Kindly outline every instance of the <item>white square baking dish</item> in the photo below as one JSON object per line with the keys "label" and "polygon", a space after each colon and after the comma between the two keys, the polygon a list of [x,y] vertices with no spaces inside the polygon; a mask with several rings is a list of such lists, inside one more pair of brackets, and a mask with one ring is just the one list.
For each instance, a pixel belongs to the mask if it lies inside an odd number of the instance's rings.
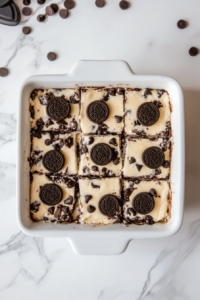
{"label": "white square baking dish", "polygon": [[[20,229],[27,235],[41,237],[64,237],[69,240],[75,252],[81,254],[118,254],[124,251],[129,241],[133,239],[150,238],[157,238],[169,236],[177,232],[181,225],[183,216],[184,198],[185,147],[184,140],[184,121],[183,94],[180,85],[172,78],[160,76],[134,75],[125,61],[77,61],[68,74],[60,75],[42,75],[30,77],[24,82],[21,88],[18,117],[17,138],[18,145],[17,148],[17,217]],[[85,225],[71,224],[67,225],[48,223],[35,223],[30,220],[29,215],[29,193],[30,185],[28,156],[29,158],[30,146],[29,97],[32,90],[39,88],[70,88],[78,86],[113,86],[164,89],[168,91],[170,95],[173,109],[172,114],[172,125],[174,144],[172,156],[171,184],[172,190],[172,205],[171,218],[169,222],[165,224],[156,223],[152,226],[144,225],[142,226],[132,225],[127,226],[120,224],[111,225],[102,227],[92,227]]]}

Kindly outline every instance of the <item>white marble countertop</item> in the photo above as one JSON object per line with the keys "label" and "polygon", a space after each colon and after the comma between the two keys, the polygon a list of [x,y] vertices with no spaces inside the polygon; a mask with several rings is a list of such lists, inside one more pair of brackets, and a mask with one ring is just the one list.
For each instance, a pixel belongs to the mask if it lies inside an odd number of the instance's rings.
{"label": "white marble countertop", "polygon": [[[36,0],[32,0],[33,14],[29,17],[22,17],[22,24],[16,27],[7,27],[0,24],[0,66],[9,68],[9,77],[0,78],[0,300],[22,299],[27,299],[94,300],[131,300],[140,299],[177,300],[200,299],[199,281],[200,271],[199,257],[200,245],[200,200],[199,191],[200,163],[200,139],[199,135],[200,121],[200,54],[195,57],[188,56],[188,49],[192,46],[200,47],[200,2],[196,0],[170,0],[166,1],[154,0],[131,0],[131,7],[126,11],[119,10],[118,0],[107,0],[104,9],[95,8],[94,0],[76,0],[77,5],[70,13],[70,17],[64,21],[57,15],[48,18],[44,24],[36,21],[37,14],[44,12],[45,6],[38,6]],[[155,74],[173,77],[180,82],[184,90],[186,126],[186,174],[185,207],[183,226],[177,234],[169,238],[153,240],[135,240],[130,243],[124,254],[117,256],[79,256],[74,253],[67,240],[59,238],[32,238],[24,235],[18,228],[15,215],[16,189],[15,165],[17,108],[19,89],[23,80],[30,75],[48,73],[67,73],[78,59],[122,59],[128,62],[135,73],[142,74]],[[176,23],[181,17],[190,23],[186,29],[180,30],[176,27]],[[54,51],[59,55],[55,62],[47,61],[46,56],[49,51]],[[22,28],[25,24],[32,27],[31,35],[22,35]],[[18,0],[17,2],[22,8],[22,0]],[[63,0],[58,3],[63,7]]]}

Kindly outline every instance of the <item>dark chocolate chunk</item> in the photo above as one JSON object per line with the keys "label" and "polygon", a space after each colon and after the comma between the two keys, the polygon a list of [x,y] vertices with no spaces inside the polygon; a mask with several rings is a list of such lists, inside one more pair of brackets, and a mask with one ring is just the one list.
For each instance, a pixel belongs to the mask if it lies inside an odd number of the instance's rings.
{"label": "dark chocolate chunk", "polygon": [[30,16],[31,14],[31,9],[28,7],[24,7],[22,10],[22,14],[25,16]]}
{"label": "dark chocolate chunk", "polygon": [[73,203],[73,196],[69,196],[65,201],[64,199],[64,203],[70,205],[74,204]]}
{"label": "dark chocolate chunk", "polygon": [[[49,52],[47,55],[48,60],[53,61],[55,60],[57,56],[56,57],[56,53],[52,52]],[[62,99],[61,97],[60,99]]]}
{"label": "dark chocolate chunk", "polygon": [[115,138],[111,138],[109,141],[109,144],[116,146],[118,146],[118,145]]}
{"label": "dark chocolate chunk", "polygon": [[106,165],[111,162],[111,161],[113,157],[113,153],[112,148],[108,145],[104,143],[97,143],[99,144],[94,145],[91,150],[90,156],[92,161],[97,165],[103,166]]}
{"label": "dark chocolate chunk", "polygon": [[95,3],[97,7],[102,8],[104,5],[104,0],[96,0]]}
{"label": "dark chocolate chunk", "polygon": [[96,209],[94,206],[90,205],[88,205],[87,210],[89,213],[93,213]]}
{"label": "dark chocolate chunk", "polygon": [[61,216],[61,207],[59,206],[58,205],[57,209],[54,214],[54,217],[59,219]]}
{"label": "dark chocolate chunk", "polygon": [[54,120],[59,121],[68,117],[69,114],[71,109],[70,106],[69,102],[62,98],[56,97],[54,98],[53,98],[48,102],[46,111],[47,111],[48,116],[52,118]]}
{"label": "dark chocolate chunk", "polygon": [[108,117],[109,113],[109,109],[106,103],[102,101],[98,100],[91,102],[87,107],[86,113],[89,120],[97,124],[99,124],[105,121]]}
{"label": "dark chocolate chunk", "polygon": [[46,184],[42,187],[41,187],[40,191],[39,196],[42,202],[47,205],[50,206],[58,204],[61,200],[63,195],[62,189],[57,185],[53,183],[54,184]]}
{"label": "dark chocolate chunk", "polygon": [[143,192],[136,195],[133,200],[133,209],[138,213],[144,215],[150,213],[154,208],[155,204],[153,196],[146,192]]}
{"label": "dark chocolate chunk", "polygon": [[61,209],[66,215],[69,211],[69,207],[67,206],[63,206],[62,204]]}
{"label": "dark chocolate chunk", "polygon": [[85,173],[89,173],[89,169],[86,165],[83,169],[84,174]]}
{"label": "dark chocolate chunk", "polygon": [[64,19],[66,19],[68,15],[68,10],[66,9],[61,9],[59,12],[60,17]]}
{"label": "dark chocolate chunk", "polygon": [[57,172],[62,169],[65,161],[65,159],[62,153],[56,150],[49,150],[43,157],[43,164],[46,169],[51,172]]}
{"label": "dark chocolate chunk", "polygon": [[70,10],[70,9],[74,8],[75,4],[76,3],[72,0],[65,0],[64,5],[66,8]]}
{"label": "dark chocolate chunk", "polygon": [[100,186],[96,185],[92,182],[91,183],[91,187],[94,188],[100,188]]}
{"label": "dark chocolate chunk", "polygon": [[54,11],[52,7],[51,6],[47,6],[45,10],[47,15],[50,16],[52,16],[54,13]]}
{"label": "dark chocolate chunk", "polygon": [[157,122],[160,116],[160,113],[158,108],[157,107],[157,106],[150,102],[146,102],[139,106],[137,110],[137,117],[141,124],[145,126],[151,126]]}
{"label": "dark chocolate chunk", "polygon": [[87,153],[88,152],[88,148],[84,145],[82,145],[80,152],[81,155]]}
{"label": "dark chocolate chunk", "polygon": [[75,119],[74,118],[71,122],[71,128],[74,132],[76,130],[78,125]]}
{"label": "dark chocolate chunk", "polygon": [[52,207],[48,208],[48,212],[52,215],[54,214],[55,208],[53,205]]}
{"label": "dark chocolate chunk", "polygon": [[98,167],[96,166],[92,166],[91,169],[92,171],[97,172],[99,171]]}
{"label": "dark chocolate chunk", "polygon": [[99,201],[99,209],[102,214],[107,216],[109,217],[113,217],[118,211],[119,213],[119,200],[116,196],[111,194],[106,194],[108,195],[104,195]]}
{"label": "dark chocolate chunk", "polygon": [[89,137],[88,140],[88,145],[91,145],[94,141],[94,137]]}
{"label": "dark chocolate chunk", "polygon": [[114,165],[118,165],[120,161],[120,159],[121,158],[117,157],[113,160]]}
{"label": "dark chocolate chunk", "polygon": [[157,193],[155,189],[153,188],[151,189],[150,189],[149,193],[153,196],[155,196],[156,198],[157,194]]}
{"label": "dark chocolate chunk", "polygon": [[31,28],[27,26],[26,26],[22,28],[22,32],[27,35],[31,32]]}
{"label": "dark chocolate chunk", "polygon": [[31,2],[31,0],[23,0],[23,3],[25,6],[29,6]]}
{"label": "dark chocolate chunk", "polygon": [[6,77],[8,74],[8,69],[3,67],[1,68],[0,69],[0,76],[2,77]]}
{"label": "dark chocolate chunk", "polygon": [[37,0],[37,2],[39,5],[43,5],[46,1],[47,0]]}
{"label": "dark chocolate chunk", "polygon": [[58,12],[58,5],[55,3],[54,3],[50,4],[50,5],[54,12],[54,14]]}
{"label": "dark chocolate chunk", "polygon": [[38,212],[40,204],[40,202],[36,201],[34,201],[34,202],[30,204],[30,210],[36,212],[34,213]]}
{"label": "dark chocolate chunk", "polygon": [[47,146],[51,144],[52,142],[52,140],[50,139],[46,139],[45,141],[45,145],[47,145]]}
{"label": "dark chocolate chunk", "polygon": [[136,162],[136,159],[133,157],[129,157],[129,163],[132,164]]}
{"label": "dark chocolate chunk", "polygon": [[196,56],[197,55],[199,51],[198,48],[194,47],[191,47],[189,50],[190,57],[191,56]]}
{"label": "dark chocolate chunk", "polygon": [[144,98],[147,98],[148,95],[152,95],[151,90],[152,89],[146,88],[143,95]]}
{"label": "dark chocolate chunk", "polygon": [[144,165],[137,164],[136,163],[136,167],[139,172],[142,168],[143,166]]}
{"label": "dark chocolate chunk", "polygon": [[91,200],[92,199],[92,195],[85,195],[84,198],[85,198],[85,202],[88,203],[90,199]]}
{"label": "dark chocolate chunk", "polygon": [[180,19],[177,23],[177,25],[179,29],[183,29],[187,27],[187,22],[186,21],[181,19],[181,21]]}
{"label": "dark chocolate chunk", "polygon": [[67,137],[69,138],[65,139],[65,145],[69,148],[71,148],[73,145],[73,138],[71,137]]}
{"label": "dark chocolate chunk", "polygon": [[142,155],[142,159],[144,164],[151,169],[155,169],[159,168],[163,164],[165,156],[163,152],[160,148],[153,146],[154,147],[150,147],[145,150]]}
{"label": "dark chocolate chunk", "polygon": [[44,22],[46,18],[46,15],[40,14],[37,16],[37,20],[40,22]]}
{"label": "dark chocolate chunk", "polygon": [[114,117],[117,123],[121,123],[122,119],[122,117],[120,116],[115,115]]}
{"label": "dark chocolate chunk", "polygon": [[127,213],[130,215],[135,216],[136,215],[136,211],[132,208],[130,206],[127,210]]}
{"label": "dark chocolate chunk", "polygon": [[162,165],[164,168],[169,168],[170,164],[169,161],[165,160]]}
{"label": "dark chocolate chunk", "polygon": [[133,190],[133,189],[128,188],[124,190],[124,197],[127,198],[132,194]]}
{"label": "dark chocolate chunk", "polygon": [[71,180],[69,180],[67,184],[68,189],[69,188],[71,188],[75,187],[76,183],[75,181]]}
{"label": "dark chocolate chunk", "polygon": [[122,10],[124,10],[128,9],[129,5],[129,3],[127,1],[123,0],[119,2],[119,5]]}

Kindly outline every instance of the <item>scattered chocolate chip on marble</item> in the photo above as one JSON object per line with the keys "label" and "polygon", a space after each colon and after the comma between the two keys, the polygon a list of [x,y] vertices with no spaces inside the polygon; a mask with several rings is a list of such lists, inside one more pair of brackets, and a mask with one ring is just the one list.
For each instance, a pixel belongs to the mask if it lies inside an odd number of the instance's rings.
{"label": "scattered chocolate chip on marble", "polygon": [[66,19],[68,15],[68,10],[66,9],[61,9],[59,12],[59,14],[62,19]]}
{"label": "scattered chocolate chip on marble", "polygon": [[37,2],[39,5],[43,5],[46,1],[47,0],[37,0]]}
{"label": "scattered chocolate chip on marble", "polygon": [[177,23],[177,27],[180,29],[183,29],[187,27],[187,22],[186,21],[181,19],[181,21],[180,19]]}
{"label": "scattered chocolate chip on marble", "polygon": [[98,8],[102,8],[103,7],[105,3],[104,4],[104,0],[96,0],[95,3],[95,4]]}
{"label": "scattered chocolate chip on marble", "polygon": [[51,6],[47,6],[45,10],[47,15],[50,16],[54,15],[54,11],[52,7]]}
{"label": "scattered chocolate chip on marble", "polygon": [[29,6],[31,2],[31,0],[23,0],[23,3],[25,6]]}
{"label": "scattered chocolate chip on marble", "polygon": [[65,0],[64,5],[68,10],[69,8],[69,10],[74,8],[75,4],[76,3],[72,0]]}
{"label": "scattered chocolate chip on marble", "polygon": [[190,57],[191,56],[196,56],[198,54],[199,50],[195,47],[191,47],[189,50]]}
{"label": "scattered chocolate chip on marble", "polygon": [[40,22],[44,22],[46,18],[46,15],[40,14],[37,16],[37,20]]}
{"label": "scattered chocolate chip on marble", "polygon": [[26,26],[22,28],[22,32],[26,35],[27,35],[31,32],[31,28],[27,26]]}
{"label": "scattered chocolate chip on marble", "polygon": [[119,2],[119,5],[122,10],[124,10],[128,9],[129,5],[129,3],[127,1],[123,0]]}
{"label": "scattered chocolate chip on marble", "polygon": [[114,117],[117,123],[121,123],[122,119],[122,117],[120,116],[115,115]]}
{"label": "scattered chocolate chip on marble", "polygon": [[8,69],[3,67],[1,68],[0,69],[0,76],[2,77],[6,77],[8,74]]}
{"label": "scattered chocolate chip on marble", "polygon": [[53,61],[56,59],[56,53],[52,52],[49,52],[47,55],[48,60]]}
{"label": "scattered chocolate chip on marble", "polygon": [[22,10],[22,14],[25,16],[30,16],[31,14],[31,9],[28,7],[24,7]]}
{"label": "scattered chocolate chip on marble", "polygon": [[51,8],[53,9],[54,13],[57,13],[58,11],[58,5],[56,3],[52,3],[51,5],[50,3]]}

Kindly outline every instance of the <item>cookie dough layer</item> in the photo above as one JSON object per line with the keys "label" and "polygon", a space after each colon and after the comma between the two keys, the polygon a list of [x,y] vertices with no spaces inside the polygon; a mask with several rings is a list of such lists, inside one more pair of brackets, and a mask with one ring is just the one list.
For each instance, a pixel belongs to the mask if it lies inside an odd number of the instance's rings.
{"label": "cookie dough layer", "polygon": [[[171,144],[170,140],[161,138],[154,139],[140,138],[136,138],[130,137],[126,138],[125,149],[125,156],[123,172],[124,177],[133,178],[150,178],[169,179],[170,173],[170,150]],[[142,159],[142,155],[144,151],[148,148],[153,146],[158,147],[162,149],[165,157],[165,161],[169,161],[169,167],[165,168],[162,166],[157,169],[151,169],[144,164]]]}
{"label": "cookie dough layer", "polygon": [[[108,194],[112,194],[116,196],[121,200],[121,187],[119,178],[103,178],[99,179],[79,179],[80,199],[80,208],[81,212],[80,217],[80,224],[101,225],[106,225],[115,223],[120,221],[121,213],[121,208],[119,205],[119,212],[114,215],[113,217],[109,217],[102,214],[98,207],[99,201],[104,195]],[[95,211],[91,213],[87,211],[89,205],[95,207]],[[86,194],[92,196],[88,203],[86,203],[85,198]]]}
{"label": "cookie dough layer", "polygon": [[[62,223],[67,223],[72,222],[72,214],[74,209],[75,203],[75,184],[76,184],[74,180],[68,177],[52,176],[54,175],[48,177],[44,174],[40,174],[34,173],[36,174],[32,174],[31,191],[30,195],[31,203],[30,207],[32,220],[36,221],[40,221]],[[45,204],[41,201],[39,195],[40,187],[50,183],[54,183],[59,185],[62,190],[63,194],[61,201],[57,205],[49,206]],[[53,207],[54,213],[52,214],[48,212],[48,209]],[[68,206],[67,212],[65,212],[60,208]],[[64,201],[70,198],[70,204],[66,204]]]}
{"label": "cookie dough layer", "polygon": [[[58,131],[62,133],[66,133],[79,130],[79,106],[80,102],[79,91],[75,89],[47,89],[43,90],[34,90],[31,94],[29,102],[30,102],[30,108],[31,116],[30,123],[31,121],[31,126],[34,130],[45,131]],[[69,116],[63,120],[59,122],[57,122],[48,116],[46,112],[47,102],[54,97],[62,97],[70,102],[71,111]]]}
{"label": "cookie dough layer", "polygon": [[[150,224],[154,222],[165,221],[167,220],[170,207],[169,199],[170,195],[169,183],[166,181],[142,181],[138,183],[132,181],[124,180],[123,184],[124,194],[123,217],[123,221],[125,224],[136,223],[145,223]],[[133,213],[133,200],[136,195],[142,192],[148,192],[152,189],[156,189],[157,196],[154,196],[155,205],[153,210],[147,215],[138,214],[137,212]]]}
{"label": "cookie dough layer", "polygon": [[[65,158],[65,162],[63,167],[58,173],[69,175],[73,175],[77,174],[78,170],[77,161],[77,142],[76,144],[77,137],[77,133],[63,134],[56,134],[45,132],[38,136],[34,136],[32,140],[32,148],[30,160],[31,166],[31,172],[37,171],[38,172],[46,173],[50,172],[44,167],[42,160],[45,153],[51,150],[57,150],[61,152]],[[49,142],[52,141],[51,145],[46,145],[46,142]]]}
{"label": "cookie dough layer", "polygon": [[[124,93],[122,89],[115,89],[93,88],[82,88],[81,91],[81,129],[84,134],[99,134],[97,133],[103,134],[112,133],[121,134],[123,130],[124,126],[123,120],[124,112],[123,108],[124,98]],[[87,108],[89,104],[96,100],[100,100],[104,101],[108,105],[109,111],[109,115],[107,119],[101,124],[96,124],[89,120],[86,113]],[[119,123],[119,119],[117,117],[121,117],[121,121]]]}
{"label": "cookie dough layer", "polygon": [[[89,175],[104,176],[119,176],[121,173],[122,169],[121,148],[121,142],[118,136],[112,136],[108,135],[104,136],[84,136],[83,134],[81,138],[80,153],[79,175],[83,175],[87,176]],[[91,149],[92,149],[94,145],[98,144],[100,143],[104,143],[109,145],[114,151],[114,159],[108,164],[103,166],[99,166],[94,163],[91,159],[90,154],[91,156]],[[110,144],[109,141],[114,138],[115,140],[117,145]],[[114,163],[115,159],[117,159],[119,163],[115,164]],[[95,139],[94,140],[90,145],[89,143],[91,139]],[[96,170],[92,167],[97,167],[98,169]]]}
{"label": "cookie dough layer", "polygon": [[[125,134],[129,135],[133,135],[133,136],[137,135],[160,136],[170,136],[170,119],[171,121],[170,112],[170,98],[167,92],[163,90],[147,89],[127,89],[125,92]],[[146,102],[152,102],[155,101],[160,101],[160,105],[163,107],[159,107],[160,116],[157,122],[153,125],[148,127],[138,123],[137,114],[137,110],[140,105]]]}

